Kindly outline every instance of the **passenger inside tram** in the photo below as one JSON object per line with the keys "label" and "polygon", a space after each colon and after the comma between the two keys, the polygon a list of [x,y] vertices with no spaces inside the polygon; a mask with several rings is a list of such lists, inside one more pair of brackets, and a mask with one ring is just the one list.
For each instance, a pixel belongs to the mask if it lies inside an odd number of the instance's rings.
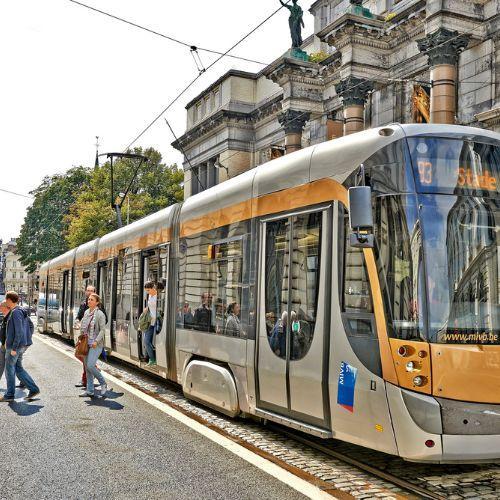
{"label": "passenger inside tram", "polygon": [[212,310],[212,295],[208,292],[204,292],[201,296],[201,303],[199,307],[195,310],[194,319],[194,329],[207,332],[214,331],[212,324],[213,311]]}
{"label": "passenger inside tram", "polygon": [[185,302],[182,307],[182,311],[179,311],[178,316],[178,325],[183,327],[187,329],[193,329],[194,317],[191,311],[191,307],[190,307],[189,303]]}
{"label": "passenger inside tram", "polygon": [[241,324],[239,315],[240,313],[240,306],[236,301],[228,305],[227,312],[227,317],[225,327],[225,335],[238,337],[240,335],[241,329]]}
{"label": "passenger inside tram", "polygon": [[225,310],[225,305],[222,299],[218,296],[215,303],[215,334],[224,334],[225,324],[226,319]]}

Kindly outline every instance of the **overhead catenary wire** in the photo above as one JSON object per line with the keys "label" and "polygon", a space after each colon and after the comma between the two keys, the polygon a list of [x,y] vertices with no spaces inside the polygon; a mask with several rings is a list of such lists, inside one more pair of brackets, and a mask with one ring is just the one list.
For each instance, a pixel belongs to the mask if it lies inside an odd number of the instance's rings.
{"label": "overhead catenary wire", "polygon": [[196,169],[194,169],[191,163],[189,158],[186,153],[184,149],[180,143],[174,131],[166,117],[164,119],[174,138],[177,142],[178,143],[180,148],[190,167],[190,169],[191,173],[195,175],[203,191],[204,190],[207,189],[201,181]]}
{"label": "overhead catenary wire", "polygon": [[[125,151],[129,149],[164,115],[192,86],[203,75],[200,73],[161,111],[132,141],[131,141],[125,149]],[[206,72],[209,70],[225,57],[235,48],[242,43],[279,12],[284,6],[280,6],[249,32],[240,39],[214,61],[206,68]],[[286,0],[285,5],[289,3],[292,0]],[[69,0],[72,1],[76,0]]]}
{"label": "overhead catenary wire", "polygon": [[12,191],[6,189],[0,188],[0,192],[2,192],[16,196],[25,198],[29,199],[33,199],[34,197],[31,195],[23,194]]}
{"label": "overhead catenary wire", "polygon": [[[153,34],[188,48],[195,46],[191,43],[188,43],[157,31],[121,17],[102,10],[87,4],[74,0],[67,0],[70,2],[78,5],[116,20]],[[266,63],[243,57],[234,55],[226,55],[228,57],[265,66],[269,63]],[[197,50],[198,50],[217,55],[222,55],[223,53],[212,49],[196,46]]]}

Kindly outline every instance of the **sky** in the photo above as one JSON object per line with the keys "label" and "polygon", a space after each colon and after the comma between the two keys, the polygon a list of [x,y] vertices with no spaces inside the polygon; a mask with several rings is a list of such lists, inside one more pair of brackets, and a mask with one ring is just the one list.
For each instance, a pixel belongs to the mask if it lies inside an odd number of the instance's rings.
{"label": "sky", "polygon": [[[27,194],[39,185],[44,176],[64,172],[73,166],[81,165],[90,166],[94,164],[96,136],[100,137],[100,152],[122,151],[198,73],[188,48],[89,10],[68,0],[17,0],[13,2],[0,2],[0,37],[2,72],[0,80],[0,189]],[[81,0],[86,4],[196,46],[224,52],[278,8],[278,0],[231,0],[175,2],[171,0]],[[287,10],[283,9],[231,53],[268,64],[290,47]],[[264,66],[225,57],[202,76],[198,82],[165,114],[178,137],[184,133],[186,122],[185,105],[230,68],[258,72]],[[7,240],[18,235],[31,200],[0,191],[0,239]],[[159,149],[166,164],[181,163],[183,157],[169,145],[174,140],[163,119],[157,122],[135,145]],[[313,32],[313,16],[307,12],[313,0],[301,0],[300,4],[305,12],[304,38]],[[219,56],[200,51],[201,59],[205,68]]]}

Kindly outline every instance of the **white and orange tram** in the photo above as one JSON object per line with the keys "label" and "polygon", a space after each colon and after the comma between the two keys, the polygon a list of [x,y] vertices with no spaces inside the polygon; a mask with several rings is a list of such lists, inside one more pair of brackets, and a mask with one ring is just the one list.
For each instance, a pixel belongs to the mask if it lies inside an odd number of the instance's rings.
{"label": "white and orange tram", "polygon": [[[95,284],[109,316],[104,344],[110,354],[182,385],[185,395],[232,416],[250,414],[322,437],[340,439],[416,461],[449,462],[489,461],[500,458],[500,324],[499,303],[500,135],[480,129],[456,126],[396,124],[355,134],[313,146],[265,164],[43,264],[40,271],[38,331],[56,333],[74,340],[80,335],[76,314],[87,284]],[[161,330],[155,337],[157,367],[148,369],[137,321],[145,303],[143,283],[152,279],[165,285],[158,298]]]}

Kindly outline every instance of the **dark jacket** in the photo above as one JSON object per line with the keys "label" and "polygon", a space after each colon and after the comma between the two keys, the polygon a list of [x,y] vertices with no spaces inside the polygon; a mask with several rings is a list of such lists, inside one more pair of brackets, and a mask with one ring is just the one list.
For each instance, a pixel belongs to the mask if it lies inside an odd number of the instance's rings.
{"label": "dark jacket", "polygon": [[0,343],[3,345],[5,345],[6,338],[6,334],[7,322],[10,315],[10,311],[2,320],[0,327]]}
{"label": "dark jacket", "polygon": [[28,342],[26,334],[26,312],[19,307],[15,307],[9,314],[6,330],[6,342],[5,346],[7,350],[12,350],[16,351],[22,347],[26,347]]}
{"label": "dark jacket", "polygon": [[88,308],[87,299],[80,304],[77,316],[77,318],[80,322],[82,320],[85,313],[85,312]]}

